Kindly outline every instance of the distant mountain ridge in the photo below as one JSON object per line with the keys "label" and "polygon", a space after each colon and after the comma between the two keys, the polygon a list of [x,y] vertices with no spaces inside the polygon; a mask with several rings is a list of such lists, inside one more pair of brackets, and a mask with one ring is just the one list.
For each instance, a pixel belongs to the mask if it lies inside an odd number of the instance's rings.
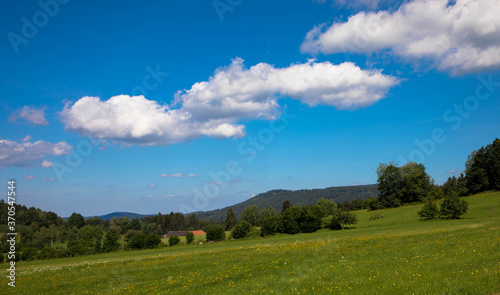
{"label": "distant mountain ridge", "polygon": [[[294,205],[307,205],[315,203],[322,198],[334,200],[337,203],[342,203],[346,201],[352,201],[358,198],[363,200],[372,197],[378,196],[377,184],[369,184],[371,185],[348,186],[332,187],[321,189],[306,189],[293,191],[278,189],[259,194],[247,200],[237,204],[219,209],[208,211],[201,211],[193,212],[199,220],[210,220],[216,222],[222,222],[225,218],[228,210],[231,206],[237,218],[246,206],[256,204],[259,208],[267,208],[271,206],[277,211],[281,210],[282,205],[285,200],[289,200]],[[128,212],[114,212],[105,215],[97,216],[102,220],[109,220],[115,217],[119,218],[126,217],[130,219],[138,218],[140,219],[148,216],[152,216],[158,214],[140,214]],[[92,218],[90,216],[84,218]]]}
{"label": "distant mountain ridge", "polygon": [[210,211],[202,211],[194,212],[199,220],[210,220],[216,222],[222,222],[225,218],[228,210],[231,206],[237,218],[246,206],[255,204],[260,208],[272,206],[277,211],[281,210],[284,201],[289,200],[294,205],[307,205],[315,203],[322,198],[334,200],[337,203],[344,203],[346,200],[350,202],[357,198],[365,200],[370,197],[375,197],[379,195],[377,188],[377,184],[369,184],[371,185],[348,186],[332,187],[321,189],[306,189],[293,191],[289,190],[273,190],[259,194],[243,202],[230,206]]}
{"label": "distant mountain ridge", "polygon": [[[156,215],[157,214],[140,214],[128,212],[112,212],[114,213],[104,214],[106,215],[96,216],[98,217],[102,220],[110,220],[115,217],[119,218],[124,217],[130,218],[128,219],[131,220],[135,218],[141,219],[145,217]],[[85,216],[84,219],[96,217],[94,216]],[[67,220],[70,217],[65,217],[63,218]]]}

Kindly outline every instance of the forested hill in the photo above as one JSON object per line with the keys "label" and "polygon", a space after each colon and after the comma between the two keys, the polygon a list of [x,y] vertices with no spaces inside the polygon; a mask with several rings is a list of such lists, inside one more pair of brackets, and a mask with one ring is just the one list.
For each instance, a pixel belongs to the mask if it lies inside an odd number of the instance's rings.
{"label": "forested hill", "polygon": [[282,205],[285,200],[289,200],[294,205],[298,204],[303,205],[308,205],[316,202],[322,198],[334,200],[337,203],[345,202],[346,200],[351,201],[358,198],[364,200],[370,197],[377,197],[379,194],[376,183],[371,185],[333,187],[322,189],[300,190],[295,191],[285,190],[272,190],[258,195],[240,203],[220,209],[209,211],[194,212],[199,220],[209,220],[219,222],[225,219],[229,207],[232,207],[236,216],[239,216],[245,207],[249,205],[257,205],[259,209],[271,206],[277,211],[281,210]]}

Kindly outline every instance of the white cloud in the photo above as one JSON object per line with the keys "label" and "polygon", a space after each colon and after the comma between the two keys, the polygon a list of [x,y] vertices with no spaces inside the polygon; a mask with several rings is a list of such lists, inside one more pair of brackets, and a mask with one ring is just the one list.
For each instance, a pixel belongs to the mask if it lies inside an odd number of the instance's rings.
{"label": "white cloud", "polygon": [[30,175],[23,177],[27,180],[32,180],[36,178],[35,176]]}
{"label": "white cloud", "polygon": [[22,141],[22,142],[26,142],[30,141],[32,137],[30,136],[32,135],[27,135]]}
{"label": "white cloud", "polygon": [[17,120],[19,118],[21,118],[36,125],[46,125],[49,123],[48,122],[45,118],[45,107],[40,109],[33,107],[28,106],[24,106],[18,110],[14,111],[9,118],[9,120],[13,122]]}
{"label": "white cloud", "polygon": [[284,96],[299,100],[311,106],[321,104],[333,106],[339,109],[353,109],[370,105],[383,98],[390,88],[400,82],[394,77],[384,75],[377,71],[365,71],[348,62],[337,65],[327,62],[319,63],[312,61],[302,64],[295,64],[285,68],[277,68],[265,63],[260,63],[248,69],[244,67],[242,59],[236,57],[228,67],[217,69],[212,77],[207,81],[195,83],[190,89],[177,92],[172,106],[161,105],[142,96],[131,97],[126,95],[115,96],[104,102],[96,97],[83,97],[72,105],[66,105],[61,114],[66,130],[78,132],[85,136],[114,141],[126,144],[155,145],[168,145],[178,142],[184,142],[204,136],[220,138],[237,138],[245,135],[244,126],[237,123],[243,120],[260,119],[275,119],[279,114],[278,99]]}
{"label": "white cloud", "polygon": [[147,188],[154,188],[155,186],[155,184],[151,184],[147,186],[145,187]]}
{"label": "white cloud", "polygon": [[190,178],[199,177],[199,175],[193,174],[189,174],[188,177]]}
{"label": "white cloud", "polygon": [[19,143],[11,140],[0,140],[0,169],[8,167],[29,167],[33,163],[43,158],[47,155],[52,155],[56,156],[68,154],[73,147],[64,142],[51,143],[40,140],[35,142],[23,142]]}
{"label": "white cloud", "polygon": [[163,173],[165,174],[161,174],[161,177],[167,177],[178,178],[182,178],[184,174],[182,173],[167,174]]}
{"label": "white cloud", "polygon": [[40,165],[40,167],[45,168],[49,168],[53,167],[54,163],[53,165],[53,162],[45,160],[43,160]]}
{"label": "white cloud", "polygon": [[461,74],[499,69],[500,65],[500,2],[488,0],[457,0],[455,4],[445,0],[416,0],[401,5],[397,11],[360,12],[350,17],[347,22],[334,24],[327,28],[323,25],[317,26],[307,34],[306,38],[301,47],[302,52],[316,53],[321,52],[326,54],[346,52],[364,53],[368,54],[388,50],[397,56],[414,61],[431,61],[439,70],[451,72],[453,74]]}
{"label": "white cloud", "polygon": [[48,181],[55,181],[55,178],[53,177],[44,177],[43,180]]}

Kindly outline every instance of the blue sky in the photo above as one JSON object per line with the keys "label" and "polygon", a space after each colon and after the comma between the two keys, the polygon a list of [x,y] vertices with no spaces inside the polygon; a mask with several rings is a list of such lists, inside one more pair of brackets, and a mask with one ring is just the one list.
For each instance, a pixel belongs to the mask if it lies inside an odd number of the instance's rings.
{"label": "blue sky", "polygon": [[42,0],[4,3],[0,20],[2,32],[0,86],[0,177],[17,180],[18,202],[67,216],[74,212],[90,215],[99,215],[115,211],[146,213],[216,209],[243,201],[256,194],[272,189],[306,189],[375,183],[378,163],[392,161],[402,164],[410,160],[424,163],[428,172],[438,184],[463,170],[469,152],[492,142],[499,135],[500,49],[500,5],[494,1],[410,1],[406,2],[366,0],[349,3],[342,1],[148,1],[140,3]]}

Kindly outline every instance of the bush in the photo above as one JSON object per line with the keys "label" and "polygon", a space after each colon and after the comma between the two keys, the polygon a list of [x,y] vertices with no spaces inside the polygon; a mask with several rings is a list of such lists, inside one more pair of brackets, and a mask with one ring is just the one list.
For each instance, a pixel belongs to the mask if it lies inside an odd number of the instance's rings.
{"label": "bush", "polygon": [[225,234],[224,227],[221,225],[214,225],[207,229],[206,236],[207,241],[213,241],[218,242],[216,241],[221,241],[225,240]]}
{"label": "bush", "polygon": [[188,232],[186,235],[186,240],[187,244],[192,244],[194,241],[194,234],[192,232]]}
{"label": "bush", "polygon": [[264,236],[275,235],[278,231],[279,226],[280,218],[276,216],[272,216],[267,218],[262,221],[261,234],[261,236]]}
{"label": "bush", "polygon": [[38,255],[38,258],[41,259],[52,259],[57,257],[57,254],[55,249],[51,247],[47,246],[42,249]]}
{"label": "bush", "polygon": [[425,219],[427,220],[434,219],[439,217],[439,211],[437,205],[433,202],[431,198],[428,198],[421,210],[417,213],[421,219]]}
{"label": "bush", "polygon": [[33,260],[37,257],[38,253],[38,250],[34,247],[25,247],[22,252],[20,256],[20,259],[26,261]]}
{"label": "bush", "polygon": [[440,212],[442,217],[449,218],[460,218],[460,216],[466,213],[468,209],[468,202],[463,200],[460,200],[457,193],[454,193],[450,196],[445,198],[442,203]]}
{"label": "bush", "polygon": [[118,231],[115,229],[109,228],[105,236],[102,247],[102,251],[106,253],[113,251],[119,250],[120,249],[120,245],[118,241],[120,236],[119,235]]}
{"label": "bush", "polygon": [[369,221],[376,221],[377,225],[380,218],[381,220],[383,217],[384,216],[380,213],[378,212],[373,214],[369,217]]}
{"label": "bush", "polygon": [[289,207],[289,208],[285,210],[282,214],[282,220],[281,218],[282,228],[283,233],[292,234],[300,233],[300,229],[298,219],[299,221],[302,213],[302,209],[298,207]]}
{"label": "bush", "polygon": [[139,230],[128,230],[126,233],[124,238],[125,242],[129,242],[132,237],[140,233],[143,233]]}
{"label": "bush", "polygon": [[56,251],[56,257],[59,258],[65,258],[70,256],[68,250],[63,248],[57,248]]}
{"label": "bush", "polygon": [[252,226],[250,231],[248,235],[246,236],[253,237],[259,237],[260,235],[260,228],[256,226]]}
{"label": "bush", "polygon": [[302,215],[301,217],[300,224],[300,228],[301,232],[306,233],[311,233],[321,228],[321,218],[313,214],[307,210],[305,210]]}
{"label": "bush", "polygon": [[357,223],[357,217],[354,213],[345,211],[337,210],[333,216],[331,221],[327,228],[329,228],[333,230],[344,229],[346,225],[349,225]]}
{"label": "bush", "polygon": [[171,236],[170,236],[168,241],[170,246],[172,246],[176,245],[180,243],[180,238],[177,236],[173,235]]}
{"label": "bush", "polygon": [[77,241],[72,241],[68,242],[68,252],[69,256],[85,255],[88,254],[86,250],[87,250],[86,244],[85,241],[79,240]]}
{"label": "bush", "polygon": [[129,238],[129,241],[127,245],[127,248],[132,249],[144,249],[145,247],[145,242],[146,236],[144,233],[140,232],[139,232]]}
{"label": "bush", "polygon": [[154,248],[160,244],[161,243],[161,239],[157,234],[151,233],[145,237],[145,241],[144,244],[145,248],[150,249]]}
{"label": "bush", "polygon": [[234,239],[240,239],[245,237],[248,236],[249,233],[252,227],[250,223],[244,220],[243,220],[233,228],[231,234]]}

